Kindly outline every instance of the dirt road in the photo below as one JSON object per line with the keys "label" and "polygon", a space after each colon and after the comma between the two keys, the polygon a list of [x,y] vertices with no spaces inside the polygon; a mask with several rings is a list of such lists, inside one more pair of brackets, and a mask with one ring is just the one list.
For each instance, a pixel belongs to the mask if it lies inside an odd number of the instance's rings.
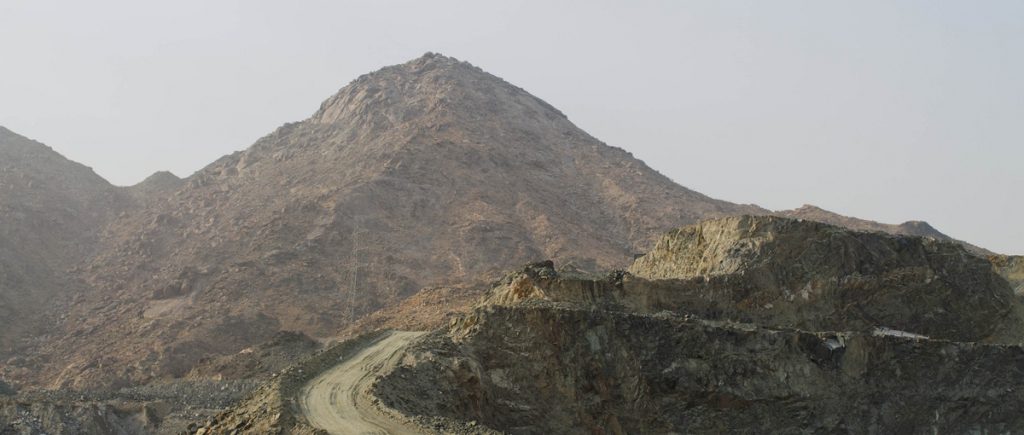
{"label": "dirt road", "polygon": [[402,348],[415,338],[424,333],[395,331],[365,348],[309,382],[300,393],[300,406],[308,421],[314,426],[325,430],[333,434],[416,434],[414,430],[388,418],[373,407],[366,392],[377,373],[388,364],[392,364]]}

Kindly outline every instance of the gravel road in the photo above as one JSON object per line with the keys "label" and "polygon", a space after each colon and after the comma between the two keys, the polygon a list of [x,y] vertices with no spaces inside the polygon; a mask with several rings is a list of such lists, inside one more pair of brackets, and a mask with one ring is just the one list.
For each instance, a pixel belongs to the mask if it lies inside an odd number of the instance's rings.
{"label": "gravel road", "polygon": [[395,331],[366,347],[351,357],[313,379],[300,392],[300,406],[308,421],[314,426],[335,434],[388,434],[392,435],[413,434],[418,433],[406,426],[385,416],[374,408],[367,393],[370,384],[378,373],[389,364],[394,364],[400,350],[423,333]]}

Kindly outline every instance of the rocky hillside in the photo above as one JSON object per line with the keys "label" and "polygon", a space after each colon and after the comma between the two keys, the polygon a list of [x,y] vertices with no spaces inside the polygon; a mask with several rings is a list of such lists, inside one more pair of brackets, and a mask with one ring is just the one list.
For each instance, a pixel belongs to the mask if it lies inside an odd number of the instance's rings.
{"label": "rocky hillside", "polygon": [[[1024,360],[1020,329],[1011,333],[1005,325],[1019,325],[1020,315],[1008,284],[958,244],[927,239],[851,231],[817,223],[772,217],[741,217],[708,221],[667,234],[653,251],[630,268],[645,278],[622,272],[598,279],[560,274],[547,262],[505,276],[477,309],[407,349],[403,365],[380,377],[371,392],[383,405],[420,424],[425,433],[690,433],[748,433],[769,427],[778,432],[918,433],[1011,432],[1024,428],[1018,409],[1024,402],[1017,368]],[[992,331],[1004,331],[1000,340],[1016,344],[988,344]],[[898,310],[900,316],[886,317],[886,310]]]}
{"label": "rocky hillside", "polygon": [[523,90],[469,64],[439,55],[430,55],[360,77],[327,100],[308,120],[283,126],[245,150],[220,159],[174,187],[174,182],[150,183],[166,194],[113,221],[103,234],[98,255],[78,275],[92,287],[68,314],[62,335],[42,348],[42,358],[54,362],[42,369],[14,366],[11,371],[51,386],[99,386],[184,375],[202,358],[237,352],[288,329],[319,337],[331,335],[365,314],[396,304],[422,288],[492,279],[508,267],[539,258],[552,258],[585,271],[625,266],[633,255],[651,247],[655,233],[706,217],[764,212],[758,208],[715,200],[675,184],[620,149],[607,146],[573,125],[561,112]]}
{"label": "rocky hillside", "polygon": [[5,361],[30,338],[46,332],[60,317],[51,315],[50,309],[65,304],[84,287],[67,272],[96,250],[99,231],[121,211],[129,206],[130,201],[89,168],[70,161],[46,146],[0,127],[0,362]]}
{"label": "rocky hillside", "polygon": [[717,311],[739,313],[759,323],[813,330],[869,330],[876,327],[887,327],[937,338],[961,341],[1019,341],[1024,330],[1019,304],[1006,280],[997,274],[987,260],[974,256],[958,244],[927,238],[893,236],[881,233],[853,231],[825,224],[784,218],[741,216],[706,221],[670,232],[658,242],[654,250],[636,261],[629,271],[637,277],[652,280],[676,280],[679,287],[701,299],[715,302]]}

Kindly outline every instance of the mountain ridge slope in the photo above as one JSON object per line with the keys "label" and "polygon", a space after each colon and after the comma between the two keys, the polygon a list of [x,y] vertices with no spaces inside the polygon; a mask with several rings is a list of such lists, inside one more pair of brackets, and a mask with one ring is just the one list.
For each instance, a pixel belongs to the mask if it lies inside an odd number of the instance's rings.
{"label": "mountain ridge slope", "polygon": [[69,160],[49,147],[0,126],[0,361],[4,360],[28,340],[49,331],[58,317],[52,308],[69,302],[83,285],[68,273],[81,259],[95,253],[96,233],[120,212],[131,205],[131,201],[89,168]]}
{"label": "mountain ridge slope", "polygon": [[[81,276],[93,289],[70,311],[63,335],[43,349],[52,361],[68,361],[45,369],[38,379],[52,386],[96,386],[181,376],[203,358],[236,352],[286,329],[327,337],[366,314],[396,304],[422,288],[487,279],[512,266],[540,258],[552,258],[586,271],[623,267],[662,230],[706,217],[765,212],[761,208],[718,201],[678,185],[620,149],[608,146],[577,128],[560,112],[525,91],[470,64],[440,55],[429,55],[363,76],[341,89],[305,121],[283,125],[248,148],[217,160],[188,178],[167,196],[121,216],[105,229],[98,255],[81,268]],[[105,336],[125,337],[111,347],[97,338]]]}

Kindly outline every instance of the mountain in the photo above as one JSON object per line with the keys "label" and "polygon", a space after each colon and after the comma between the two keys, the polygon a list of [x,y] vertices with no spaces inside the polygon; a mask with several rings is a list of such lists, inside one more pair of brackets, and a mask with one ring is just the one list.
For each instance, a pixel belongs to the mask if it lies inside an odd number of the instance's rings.
{"label": "mountain", "polygon": [[151,201],[157,201],[165,198],[184,185],[184,181],[172,173],[167,171],[160,171],[151,175],[141,182],[125,189],[128,193],[138,201],[144,202]]}
{"label": "mountain", "polygon": [[[45,146],[0,128],[0,397],[0,431],[57,432],[112,431],[246,430],[262,434],[299,422],[294,394],[305,382],[397,328],[436,331],[397,353],[387,373],[362,379],[379,406],[389,407],[412,422],[453,433],[486,433],[486,426],[516,433],[552,433],[570,427],[594,433],[752,431],[765,427],[894,432],[920,429],[933,420],[948,428],[1007,430],[1018,427],[1017,371],[1024,328],[1020,300],[1024,260],[994,255],[951,238],[920,221],[891,225],[847,217],[810,206],[779,212],[716,200],[676,184],[625,152],[590,137],[544,101],[465,62],[431,54],[363,76],[330,97],[306,120],[284,125],[243,151],[223,157],[184,180],[162,171],[131,187],[117,187]],[[225,420],[220,410],[252,393],[254,399]],[[541,262],[509,275],[503,270],[549,257],[558,263]],[[322,343],[358,336],[334,347]],[[629,271],[593,276],[632,265]],[[1007,423],[993,427],[993,414]]]}
{"label": "mountain", "polygon": [[779,216],[815,221],[857,230],[883,232],[891,234],[926,237],[946,241],[954,241],[963,245],[970,251],[981,256],[993,255],[991,251],[955,239],[939,231],[926,222],[920,221],[909,221],[899,224],[886,224],[842,215],[811,205],[805,205],[797,209],[780,211],[773,213]]}
{"label": "mountain", "polygon": [[651,247],[657,233],[708,217],[767,212],[761,208],[716,200],[678,185],[622,150],[604,144],[573,125],[564,114],[529,93],[467,63],[436,54],[429,55],[362,76],[325,101],[309,119],[280,127],[245,150],[222,158],[174,186],[167,190],[109,223],[98,244],[98,252],[77,274],[90,288],[68,313],[60,334],[39,349],[43,367],[8,367],[13,376],[53,386],[113,386],[183,375],[202,360],[236,352],[270,338],[280,330],[300,331],[314,337],[330,336],[368,313],[396,304],[425,287],[486,282],[513,265],[548,257],[577,269],[592,271],[627,266],[633,255]]}
{"label": "mountain", "polygon": [[0,361],[4,361],[29,339],[49,330],[59,318],[53,315],[55,306],[66,304],[83,290],[84,285],[67,272],[96,251],[99,231],[131,202],[117,190],[87,167],[68,160],[47,146],[0,127]]}

